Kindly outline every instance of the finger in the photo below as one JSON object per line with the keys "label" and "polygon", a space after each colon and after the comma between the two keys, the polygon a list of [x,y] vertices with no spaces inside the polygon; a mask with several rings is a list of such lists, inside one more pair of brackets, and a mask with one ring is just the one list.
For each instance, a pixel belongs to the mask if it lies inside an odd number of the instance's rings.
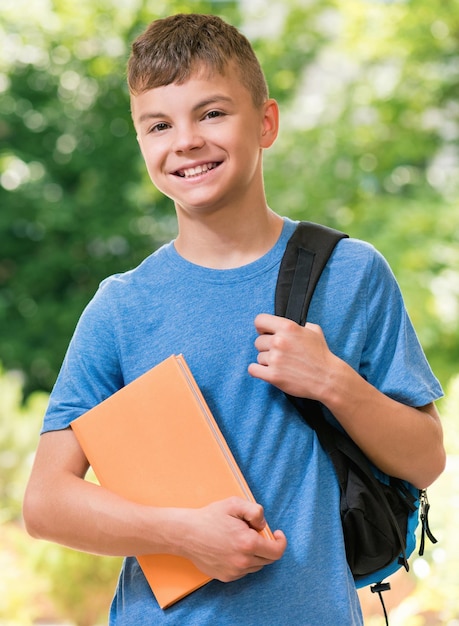
{"label": "finger", "polygon": [[285,322],[289,322],[286,318],[264,313],[263,313],[256,316],[254,322],[256,329],[259,334],[273,334],[277,331],[284,326]]}
{"label": "finger", "polygon": [[230,507],[229,514],[246,522],[249,527],[257,531],[263,530],[266,525],[266,521],[264,515],[264,508],[259,504],[253,501],[237,498],[230,500]]}
{"label": "finger", "polygon": [[258,363],[251,363],[248,367],[248,372],[251,377],[263,380],[267,379],[266,378],[267,373],[267,369],[266,365]]}
{"label": "finger", "polygon": [[252,507],[244,513],[242,518],[253,530],[260,531],[264,529],[266,525],[266,521],[264,515],[263,507],[256,505],[257,509]]}
{"label": "finger", "polygon": [[255,341],[254,345],[256,349],[260,352],[264,352],[269,351],[269,350],[271,346],[271,341],[272,335],[262,334],[260,334]]}
{"label": "finger", "polygon": [[273,540],[268,540],[261,538],[256,551],[256,556],[266,562],[274,562],[280,558],[284,553],[287,546],[287,540],[285,534],[280,530],[276,530],[273,534]]}
{"label": "finger", "polygon": [[255,573],[261,570],[267,565],[271,565],[274,561],[264,559],[260,559],[257,557],[251,557],[251,564],[244,567],[231,577],[231,581],[237,580],[242,578],[249,574]]}
{"label": "finger", "polygon": [[264,511],[263,506],[254,501],[233,496],[221,502],[226,508],[226,514],[238,519],[243,520],[248,526],[257,530],[261,530],[265,527],[266,523],[264,516]]}
{"label": "finger", "polygon": [[260,352],[257,356],[257,363],[263,367],[267,367],[269,364],[269,353],[270,352],[266,351],[264,352]]}
{"label": "finger", "polygon": [[268,366],[270,361],[270,348],[266,346],[266,349],[258,349],[258,353],[256,358],[256,362],[260,365],[264,366]]}

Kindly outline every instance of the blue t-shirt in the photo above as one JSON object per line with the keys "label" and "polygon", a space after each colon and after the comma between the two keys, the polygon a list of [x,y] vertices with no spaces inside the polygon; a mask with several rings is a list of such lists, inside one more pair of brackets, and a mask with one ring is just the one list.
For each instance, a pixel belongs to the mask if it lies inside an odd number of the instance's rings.
{"label": "blue t-shirt", "polygon": [[[353,580],[346,563],[339,513],[339,489],[330,461],[317,442],[317,438],[297,414],[281,391],[248,375],[247,366],[256,360],[254,317],[261,312],[273,313],[275,286],[281,258],[296,223],[285,218],[283,232],[274,247],[260,259],[237,269],[215,270],[190,263],[178,255],[172,242],[159,249],[134,270],[106,279],[84,312],[71,342],[46,413],[43,431],[63,429],[74,419],[173,353],[183,353],[257,501],[262,504],[271,529],[282,528],[289,542],[283,559],[235,582],[224,584],[215,580],[164,611],[159,608],[135,558],[126,558],[110,613],[111,626],[144,626],[148,624],[168,624],[192,626],[249,626],[294,624],[308,626],[362,625],[362,618]],[[381,391],[406,404],[420,407],[442,396],[442,390],[427,363],[406,312],[398,286],[385,260],[369,244],[347,238],[339,243],[321,277],[311,304],[309,321],[321,325],[330,349]]]}

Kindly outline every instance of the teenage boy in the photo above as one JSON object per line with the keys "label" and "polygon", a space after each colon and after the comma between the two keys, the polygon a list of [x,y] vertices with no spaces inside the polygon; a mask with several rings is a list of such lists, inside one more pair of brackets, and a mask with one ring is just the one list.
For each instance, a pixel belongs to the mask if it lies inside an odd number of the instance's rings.
{"label": "teenage boy", "polygon": [[[281,257],[296,224],[274,213],[267,205],[263,187],[262,152],[273,144],[278,131],[278,106],[268,95],[265,79],[250,44],[238,31],[215,16],[177,15],[154,22],[134,43],[128,69],[133,119],[140,148],[153,184],[174,201],[178,223],[178,237],[151,255],[137,269],[106,279],[80,319],[50,400],[24,506],[25,521],[30,534],[89,552],[126,557],[110,614],[111,624],[132,626],[152,624],[257,626],[291,624],[313,626],[359,625],[362,618],[352,577],[346,563],[339,513],[338,486],[331,464],[310,429],[290,405],[284,392],[321,401],[376,465],[389,474],[407,479],[420,488],[429,485],[442,471],[445,460],[440,421],[433,402],[442,392],[426,361],[405,310],[395,279],[380,255],[369,245],[352,239],[340,241],[318,285],[306,328],[273,315],[274,290]],[[167,509],[136,505],[84,480],[89,465],[68,423],[173,353],[184,354],[259,504],[231,498],[197,510]],[[158,606],[133,555],[158,552],[184,555],[215,580],[164,611]],[[265,540],[256,532],[265,525],[265,516],[274,532],[274,540]]]}

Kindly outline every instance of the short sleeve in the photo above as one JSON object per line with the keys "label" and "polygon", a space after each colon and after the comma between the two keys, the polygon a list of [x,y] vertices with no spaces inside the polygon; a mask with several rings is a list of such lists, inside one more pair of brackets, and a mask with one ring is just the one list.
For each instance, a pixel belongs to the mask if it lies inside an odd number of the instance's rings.
{"label": "short sleeve", "polygon": [[51,394],[43,425],[42,432],[67,428],[70,422],[111,395],[124,385],[117,348],[112,311],[112,292],[109,281],[105,281],[86,308],[80,318],[70,343],[57,379]]}
{"label": "short sleeve", "polygon": [[361,361],[361,374],[371,383],[388,396],[406,404],[414,406],[422,406],[443,396],[442,387],[431,370],[407,312],[398,284],[387,262],[381,254],[375,250],[367,273],[366,318],[367,335]]}

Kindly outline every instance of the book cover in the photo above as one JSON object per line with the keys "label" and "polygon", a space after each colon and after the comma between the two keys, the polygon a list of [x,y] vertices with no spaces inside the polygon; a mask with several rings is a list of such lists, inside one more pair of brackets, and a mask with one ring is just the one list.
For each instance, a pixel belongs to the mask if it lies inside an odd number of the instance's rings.
{"label": "book cover", "polygon": [[[72,422],[71,426],[100,484],[106,488],[130,500],[141,504],[165,507],[184,507],[197,508],[234,495],[253,501],[253,496],[183,356],[174,354]],[[185,558],[165,554],[139,555],[138,561],[161,608],[166,608],[211,580]],[[268,538],[273,538],[268,526],[262,533]]]}

